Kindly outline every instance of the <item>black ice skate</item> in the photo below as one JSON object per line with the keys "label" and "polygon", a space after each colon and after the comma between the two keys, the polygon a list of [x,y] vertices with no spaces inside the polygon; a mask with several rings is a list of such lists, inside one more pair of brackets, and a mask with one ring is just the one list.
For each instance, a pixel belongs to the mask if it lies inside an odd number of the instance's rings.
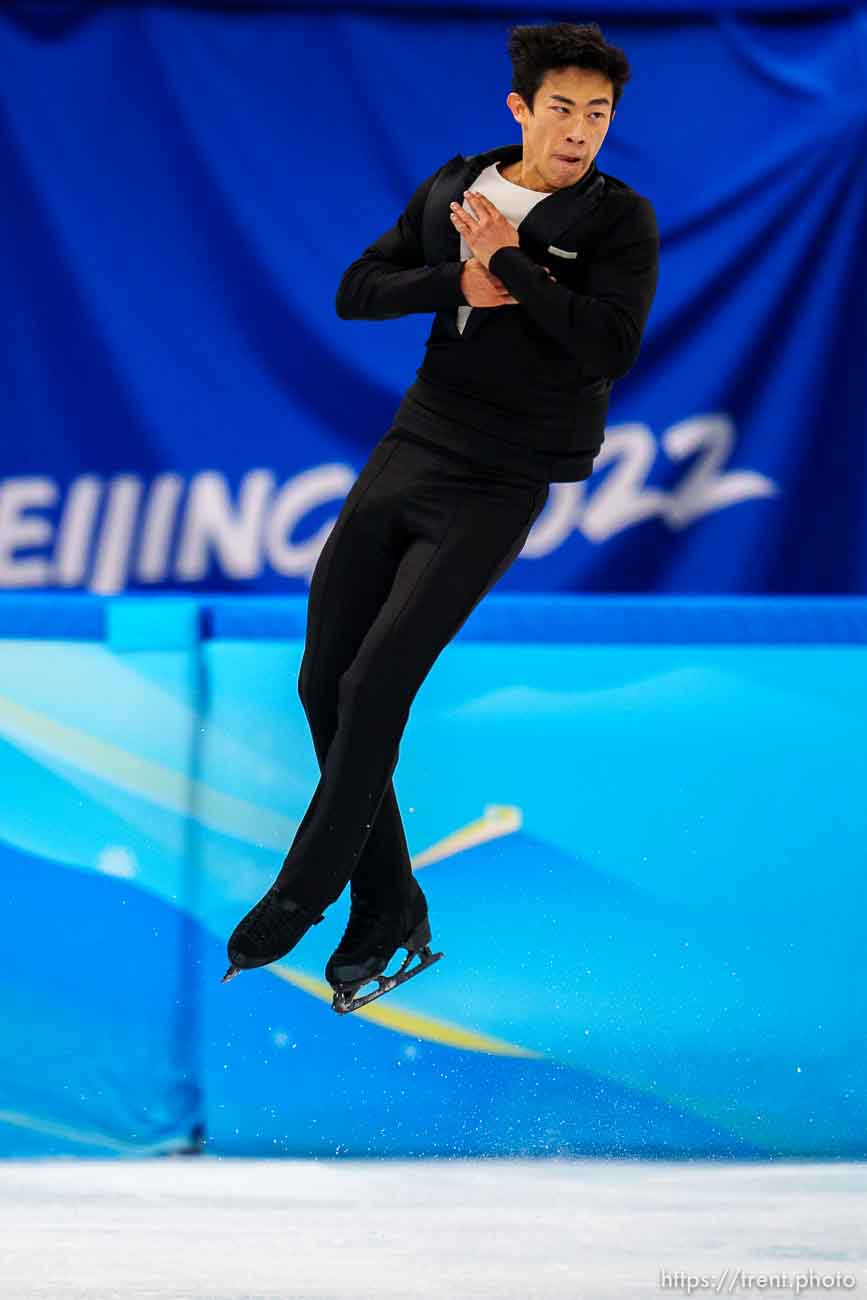
{"label": "black ice skate", "polygon": [[[325,977],[335,990],[331,1009],[341,1014],[351,1012],[377,999],[423,971],[442,957],[443,953],[433,954],[430,949],[431,933],[424,894],[416,885],[417,894],[398,912],[386,912],[361,900],[353,900],[348,925],[339,945],[327,963]],[[382,975],[395,952],[400,947],[407,949],[407,955],[399,969],[391,975]],[[375,979],[379,987],[366,995],[356,996],[360,988]],[[417,955],[418,963],[409,969],[409,964]]]}
{"label": "black ice skate", "polygon": [[228,982],[242,970],[255,968],[272,963],[294,948],[310,927],[324,920],[322,915],[317,916],[293,901],[275,883],[263,897],[238,924],[228,942],[227,951],[230,965],[221,982]]}

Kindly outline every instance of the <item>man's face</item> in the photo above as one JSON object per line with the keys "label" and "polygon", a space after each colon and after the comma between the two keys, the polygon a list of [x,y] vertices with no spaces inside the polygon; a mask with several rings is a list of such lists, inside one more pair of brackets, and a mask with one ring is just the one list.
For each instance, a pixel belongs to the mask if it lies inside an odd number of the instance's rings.
{"label": "man's face", "polygon": [[522,128],[524,180],[532,178],[552,190],[575,184],[586,173],[604,141],[612,118],[613,88],[611,81],[599,71],[571,67],[548,71],[536,94],[532,113],[520,95],[512,91],[507,98],[507,104]]}

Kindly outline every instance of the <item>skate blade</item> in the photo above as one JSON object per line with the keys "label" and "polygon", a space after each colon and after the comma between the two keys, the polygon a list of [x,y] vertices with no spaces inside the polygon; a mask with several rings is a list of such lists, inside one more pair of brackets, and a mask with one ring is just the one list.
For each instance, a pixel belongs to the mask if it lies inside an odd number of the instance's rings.
{"label": "skate blade", "polygon": [[[339,1014],[346,1014],[356,1010],[381,997],[425,970],[445,955],[441,952],[433,954],[428,947],[408,954],[399,970],[392,976],[380,975],[364,981],[361,987],[375,979],[379,985],[378,989],[361,997],[354,996],[357,990],[352,989],[335,991],[332,1003],[332,1009]],[[405,969],[414,955],[420,958],[419,964],[409,970]]]}
{"label": "skate blade", "polygon": [[222,978],[221,983],[226,983],[237,976],[240,972],[240,968],[230,965],[227,971]]}

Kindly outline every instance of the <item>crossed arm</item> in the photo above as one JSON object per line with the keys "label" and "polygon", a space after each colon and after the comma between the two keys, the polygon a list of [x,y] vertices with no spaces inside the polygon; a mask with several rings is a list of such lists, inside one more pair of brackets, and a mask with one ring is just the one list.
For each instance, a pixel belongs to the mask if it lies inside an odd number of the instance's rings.
{"label": "crossed arm", "polygon": [[436,173],[419,187],[395,225],[366,250],[344,273],[337,292],[336,309],[341,319],[393,319],[407,314],[456,309],[460,306],[487,307],[513,305],[515,301],[503,284],[474,257],[468,261],[444,262],[433,268],[426,266],[421,238],[422,214],[429,189],[436,177]]}

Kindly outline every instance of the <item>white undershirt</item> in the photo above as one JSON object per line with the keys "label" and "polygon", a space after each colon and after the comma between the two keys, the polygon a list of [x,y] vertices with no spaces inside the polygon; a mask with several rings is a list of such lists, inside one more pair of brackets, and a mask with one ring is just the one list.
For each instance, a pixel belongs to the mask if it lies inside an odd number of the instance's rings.
{"label": "white undershirt", "polygon": [[[497,163],[493,163],[481,172],[471,187],[489,199],[516,228],[527,214],[536,204],[547,196],[547,191],[535,191],[508,181],[500,174]],[[462,334],[472,308],[468,306],[460,306],[457,310],[457,329]],[[474,254],[461,235],[460,246],[460,261],[469,260]],[[471,203],[465,198],[463,204],[464,209],[471,210]]]}

